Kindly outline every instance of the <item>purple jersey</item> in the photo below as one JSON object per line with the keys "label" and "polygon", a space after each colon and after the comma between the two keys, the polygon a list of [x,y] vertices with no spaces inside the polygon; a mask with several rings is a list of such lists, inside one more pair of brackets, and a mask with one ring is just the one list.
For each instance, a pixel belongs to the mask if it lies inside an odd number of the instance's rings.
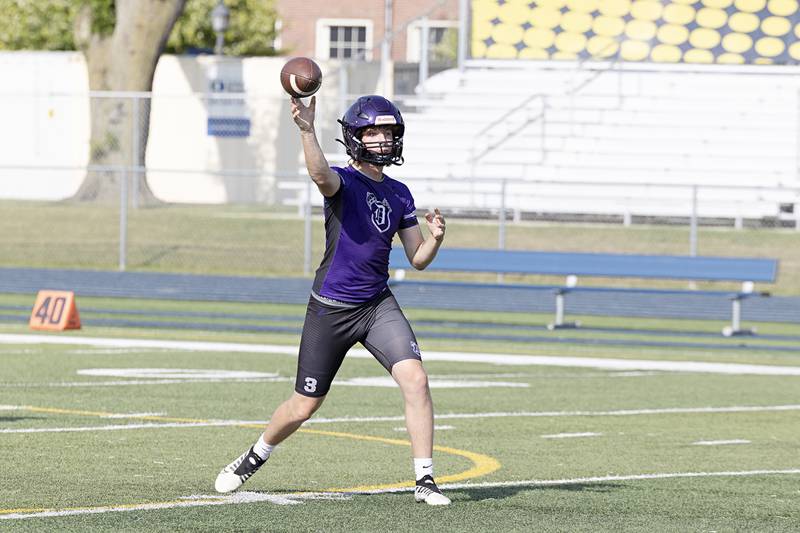
{"label": "purple jersey", "polygon": [[323,259],[316,273],[312,291],[318,295],[346,303],[361,303],[371,300],[387,288],[389,258],[393,237],[398,230],[418,225],[413,198],[408,188],[398,181],[385,176],[382,182],[374,181],[349,165],[345,168],[332,167],[341,177],[341,185],[336,194],[324,201],[326,248]]}

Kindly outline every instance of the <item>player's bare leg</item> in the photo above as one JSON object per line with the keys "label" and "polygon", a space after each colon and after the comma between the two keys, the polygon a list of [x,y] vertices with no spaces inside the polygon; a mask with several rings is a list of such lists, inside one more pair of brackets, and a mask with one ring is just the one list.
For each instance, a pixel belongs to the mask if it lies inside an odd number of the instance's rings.
{"label": "player's bare leg", "polygon": [[407,359],[395,364],[392,369],[392,376],[400,387],[404,398],[406,426],[412,443],[412,456],[423,458],[432,457],[433,439],[433,406],[428,384],[427,375],[419,360]]}
{"label": "player's bare leg", "polygon": [[214,486],[218,492],[226,493],[237,489],[265,463],[274,447],[294,433],[307,420],[313,415],[323,402],[325,397],[312,398],[293,392],[292,396],[278,407],[272,415],[265,431],[251,448],[225,467],[218,475]]}
{"label": "player's bare leg", "polygon": [[406,425],[410,437],[417,481],[415,493],[415,500],[419,502],[425,502],[431,505],[446,505],[450,503],[449,499],[443,495],[434,482],[432,457],[433,447],[433,405],[430,392],[427,375],[420,361],[413,359],[406,359],[395,364],[392,369],[392,376],[400,387],[404,398]]}
{"label": "player's bare leg", "polygon": [[317,411],[324,401],[325,397],[307,397],[293,391],[292,396],[281,404],[274,412],[262,436],[262,440],[269,445],[275,446],[287,438],[292,434]]}

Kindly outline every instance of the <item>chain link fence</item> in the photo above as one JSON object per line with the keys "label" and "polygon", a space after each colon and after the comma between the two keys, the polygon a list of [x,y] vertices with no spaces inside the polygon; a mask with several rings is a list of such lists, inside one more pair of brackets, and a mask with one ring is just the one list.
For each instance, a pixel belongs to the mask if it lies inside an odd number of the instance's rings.
{"label": "chain link fence", "polygon": [[[318,265],[324,246],[320,196],[304,176],[301,147],[285,98],[225,93],[154,97],[149,94],[22,95],[0,99],[0,111],[15,123],[0,135],[4,151],[0,163],[0,267],[22,267],[172,272],[267,276],[309,276]],[[438,205],[449,218],[447,246],[601,252],[773,257],[782,260],[776,294],[800,294],[800,212],[800,190],[789,187],[731,187],[696,184],[565,182],[526,179],[504,180],[475,176],[469,179],[407,178],[421,212]],[[344,159],[334,140],[338,135],[336,120],[349,101],[349,96],[319,100],[317,124],[324,149],[335,163]],[[603,204],[574,200],[588,197],[605,198]],[[389,173],[403,180],[403,166]],[[604,284],[633,282],[604,280]]]}

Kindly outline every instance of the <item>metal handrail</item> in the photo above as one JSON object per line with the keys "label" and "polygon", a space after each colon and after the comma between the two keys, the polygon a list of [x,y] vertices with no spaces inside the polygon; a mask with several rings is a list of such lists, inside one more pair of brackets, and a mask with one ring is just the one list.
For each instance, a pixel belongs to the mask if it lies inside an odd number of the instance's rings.
{"label": "metal handrail", "polygon": [[[547,107],[547,95],[535,94],[530,96],[515,107],[508,110],[501,116],[480,130],[473,139],[473,147],[476,140],[493,128],[502,123],[525,107],[536,98],[542,98],[542,112],[536,116],[527,120],[512,131],[508,131],[502,139],[485,147],[480,153],[473,155],[470,159],[470,163],[474,165],[477,161],[499,147],[509,138],[529,125],[545,118]],[[611,71],[621,60],[619,48],[606,68],[602,70],[594,70],[592,75],[578,84],[570,88],[562,97],[573,97],[589,84],[607,72]],[[593,57],[585,57],[578,61],[574,72],[582,71],[584,64]],[[604,51],[610,44],[600,51]]]}

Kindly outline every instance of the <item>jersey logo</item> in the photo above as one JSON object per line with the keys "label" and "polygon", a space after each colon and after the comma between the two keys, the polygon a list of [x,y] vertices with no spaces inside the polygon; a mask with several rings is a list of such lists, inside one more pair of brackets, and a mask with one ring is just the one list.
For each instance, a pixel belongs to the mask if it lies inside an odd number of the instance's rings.
{"label": "jersey logo", "polygon": [[390,215],[392,210],[388,200],[384,199],[379,201],[373,193],[367,192],[366,198],[367,204],[371,212],[371,219],[376,228],[382,233],[387,231],[390,226]]}

